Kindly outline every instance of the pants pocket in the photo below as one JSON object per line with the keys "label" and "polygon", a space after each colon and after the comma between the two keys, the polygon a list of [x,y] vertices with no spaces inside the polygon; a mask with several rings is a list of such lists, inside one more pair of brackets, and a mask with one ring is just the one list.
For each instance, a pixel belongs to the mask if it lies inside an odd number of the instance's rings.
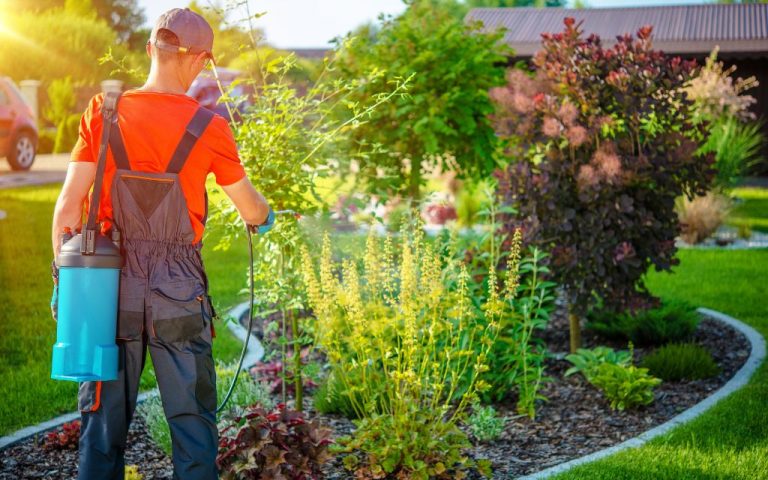
{"label": "pants pocket", "polygon": [[159,339],[167,343],[171,343],[187,341],[199,337],[205,326],[205,295],[204,288],[198,281],[186,281],[166,284],[151,291],[150,300],[152,323],[155,335]]}
{"label": "pants pocket", "polygon": [[101,407],[101,394],[102,382],[99,381],[80,382],[78,394],[78,409],[82,412],[95,412]]}

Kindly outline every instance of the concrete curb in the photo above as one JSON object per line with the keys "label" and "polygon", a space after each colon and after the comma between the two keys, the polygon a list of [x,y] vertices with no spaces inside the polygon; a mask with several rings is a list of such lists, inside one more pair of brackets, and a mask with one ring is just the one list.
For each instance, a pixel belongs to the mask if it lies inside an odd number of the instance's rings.
{"label": "concrete curb", "polygon": [[[80,412],[76,411],[58,416],[52,419],[33,426],[26,427],[1,438],[0,439],[0,451],[37,435],[40,435],[56,428],[63,424],[80,418]],[[236,319],[236,321],[227,322],[229,330],[239,339],[244,342],[247,331],[240,325],[239,318],[248,311],[249,303],[246,302],[235,307],[229,311],[229,315]],[[264,348],[257,338],[252,335],[249,344],[243,364],[243,369],[248,369],[260,360],[264,354]],[[137,403],[140,403],[159,394],[157,388],[146,392],[140,393],[137,399]]]}
{"label": "concrete curb", "polygon": [[624,450],[641,446],[652,439],[667,433],[674,428],[686,423],[703,414],[718,402],[732,393],[746,385],[754,373],[762,363],[766,355],[766,342],[762,335],[753,328],[740,321],[722,313],[704,308],[699,308],[698,312],[704,315],[729,325],[745,335],[751,345],[751,353],[744,365],[739,369],[729,381],[714,393],[692,407],[684,411],[666,422],[643,433],[638,436],[616,445],[554,466],[527,476],[518,477],[522,480],[538,480],[548,478],[567,471],[577,466],[604,458]]}

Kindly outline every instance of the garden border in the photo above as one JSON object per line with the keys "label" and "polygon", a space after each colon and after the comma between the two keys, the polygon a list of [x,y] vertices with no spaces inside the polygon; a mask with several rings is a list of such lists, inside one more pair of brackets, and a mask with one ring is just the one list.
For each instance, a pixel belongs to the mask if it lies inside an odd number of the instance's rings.
{"label": "garden border", "polygon": [[690,408],[682,412],[666,422],[621,443],[605,449],[571,460],[523,477],[519,477],[520,480],[539,480],[548,478],[567,471],[577,466],[595,461],[625,450],[642,446],[650,440],[667,433],[674,428],[689,422],[703,414],[721,400],[747,384],[766,356],[766,340],[759,332],[752,327],[728,315],[706,308],[697,308],[699,313],[731,326],[746,336],[751,346],[750,355],[744,364],[725,385],[712,394]]}
{"label": "garden border", "polygon": [[[67,413],[41,423],[23,428],[0,438],[0,451],[13,446],[34,436],[43,434],[58,427],[63,424],[80,418],[80,411]],[[244,342],[247,331],[240,323],[239,319],[248,309],[250,303],[246,302],[230,309],[228,313],[236,321],[227,321],[227,328],[239,339]],[[243,364],[245,368],[249,368],[264,356],[264,348],[258,340],[252,334]],[[137,404],[159,394],[157,388],[146,392],[140,393],[137,399]]]}

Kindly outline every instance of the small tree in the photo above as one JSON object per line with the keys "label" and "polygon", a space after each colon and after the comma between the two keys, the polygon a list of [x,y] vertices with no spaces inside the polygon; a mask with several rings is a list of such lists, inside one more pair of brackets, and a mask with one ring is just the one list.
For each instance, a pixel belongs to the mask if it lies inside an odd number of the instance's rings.
{"label": "small tree", "polygon": [[509,85],[491,92],[499,108],[494,120],[499,134],[507,140],[506,151],[512,163],[498,174],[500,199],[518,209],[504,228],[523,227],[525,241],[541,245],[552,252],[552,272],[567,294],[571,316],[571,350],[575,350],[580,344],[579,317],[599,301],[605,309],[620,311],[649,307],[656,302],[641,280],[650,265],[665,271],[677,262],[675,240],[681,229],[674,208],[676,196],[704,193],[713,180],[712,156],[697,156],[696,150],[704,135],[704,127],[691,121],[692,103],[680,89],[690,77],[695,64],[668,57],[651,47],[651,27],[640,28],[636,38],[624,34],[612,48],[604,48],[596,35],[583,39],[578,25],[568,17],[563,33],[543,35],[543,47],[533,59],[538,72],[533,77],[521,70],[511,70],[508,76]]}
{"label": "small tree", "polygon": [[464,25],[442,2],[431,0],[415,0],[400,17],[384,20],[377,32],[367,27],[345,51],[337,68],[342,79],[362,79],[369,71],[381,71],[384,75],[372,82],[362,82],[352,97],[352,101],[364,103],[398,79],[414,76],[409,86],[409,94],[372,113],[353,135],[353,141],[379,144],[385,148],[359,159],[361,170],[359,176],[374,191],[379,193],[406,194],[413,198],[418,198],[424,170],[436,166],[458,170],[461,175],[486,175],[495,167],[493,155],[497,143],[488,115],[494,110],[487,93],[489,88],[503,83],[503,56],[498,43],[502,33],[484,34],[479,32],[477,26]]}

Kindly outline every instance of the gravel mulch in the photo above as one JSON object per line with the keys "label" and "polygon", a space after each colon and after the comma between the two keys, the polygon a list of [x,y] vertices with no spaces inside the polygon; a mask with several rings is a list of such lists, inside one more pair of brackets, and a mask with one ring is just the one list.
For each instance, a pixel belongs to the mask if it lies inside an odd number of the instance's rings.
{"label": "gravel mulch", "polygon": [[[708,348],[722,371],[716,378],[694,381],[665,382],[656,388],[656,399],[652,405],[624,412],[612,411],[603,396],[579,375],[564,377],[564,373],[570,365],[563,357],[568,348],[567,322],[563,316],[555,316],[543,336],[553,357],[547,361],[546,374],[554,380],[545,385],[542,392],[549,400],[538,405],[537,418],[533,420],[516,415],[513,398],[494,407],[507,418],[507,425],[499,440],[484,444],[476,442],[468,454],[475,458],[484,458],[493,462],[494,478],[505,479],[527,474],[618,444],[666,421],[705,398],[726,383],[748,358],[751,349],[746,338],[730,326],[704,318],[694,336],[693,341]],[[0,469],[0,480],[36,478],[66,479],[75,478],[77,467],[77,451],[47,451],[36,445],[32,439],[3,451]],[[137,416],[130,430],[125,464],[136,464],[146,480],[172,478],[172,463],[149,438],[141,418]],[[344,417],[333,415],[320,415],[321,421],[334,431],[334,437],[350,433],[354,425]],[[342,466],[341,459],[337,457],[324,466],[323,471],[327,479],[348,479],[353,477]],[[626,348],[625,344],[605,340],[585,330],[583,340],[585,347],[606,345],[616,348]],[[637,361],[651,350],[637,347],[635,351]],[[307,400],[309,414],[314,415],[310,396]],[[474,473],[469,478],[481,478]]]}
{"label": "gravel mulch", "polygon": [[[0,480],[41,479],[72,479],[77,477],[78,463],[78,450],[47,450],[42,447],[44,435],[40,435],[37,439],[30,439],[0,452]],[[144,480],[157,479],[173,479],[173,469],[171,461],[160,448],[156,446],[147,433],[143,419],[137,414],[133,420],[128,435],[125,459],[126,465],[137,465],[140,473],[144,475]]]}

